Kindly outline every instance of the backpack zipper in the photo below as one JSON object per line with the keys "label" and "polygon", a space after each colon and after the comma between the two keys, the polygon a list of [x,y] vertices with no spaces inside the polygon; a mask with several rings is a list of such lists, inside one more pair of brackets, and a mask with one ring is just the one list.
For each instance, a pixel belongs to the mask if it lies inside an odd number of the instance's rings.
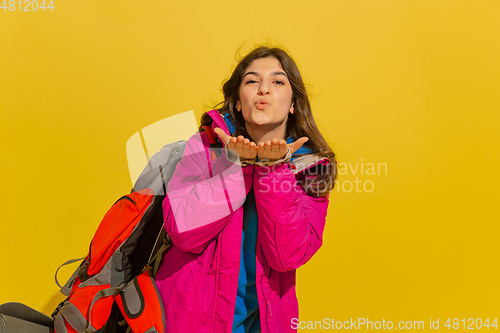
{"label": "backpack zipper", "polygon": [[131,202],[135,205],[136,205],[136,203],[133,199],[126,195],[125,195],[121,197],[113,204],[113,205],[120,201],[120,200],[125,199]]}

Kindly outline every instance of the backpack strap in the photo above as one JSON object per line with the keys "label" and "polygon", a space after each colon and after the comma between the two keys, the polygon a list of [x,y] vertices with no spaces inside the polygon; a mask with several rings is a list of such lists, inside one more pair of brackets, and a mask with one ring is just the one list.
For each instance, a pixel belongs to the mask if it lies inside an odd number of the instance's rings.
{"label": "backpack strap", "polygon": [[[202,126],[199,131],[204,131],[207,135],[209,142],[210,148],[222,148],[222,144],[218,138],[218,137],[214,132],[211,126]],[[212,150],[211,158],[212,162],[214,160],[221,155],[221,152],[216,150]]]}
{"label": "backpack strap", "polygon": [[153,276],[156,276],[160,264],[163,258],[165,250],[166,250],[170,247],[172,243],[171,239],[167,234],[163,239],[162,245],[156,254],[150,262],[154,262],[153,266]]}
{"label": "backpack strap", "polygon": [[206,132],[209,139],[210,145],[214,144],[215,142],[214,134],[213,131],[210,126],[202,126],[200,130],[200,131],[204,131]]}
{"label": "backpack strap", "polygon": [[54,326],[57,333],[67,333],[68,331],[65,324],[65,320],[76,332],[91,333],[98,331],[92,325],[91,318],[91,314],[93,306],[99,299],[111,296],[115,296],[125,288],[128,284],[122,283],[120,286],[103,289],[96,293],[88,309],[88,322],[77,307],[69,301],[64,303],[54,320]]}
{"label": "backpack strap", "polygon": [[78,275],[80,268],[81,265],[79,266],[68,280],[64,286],[61,286],[61,285],[58,280],[57,275],[58,275],[58,271],[64,266],[86,259],[86,257],[81,257],[83,258],[80,258],[69,260],[58,267],[55,273],[55,281],[59,288],[61,288],[61,293],[62,293],[66,296],[68,296],[70,292],[77,275]]}
{"label": "backpack strap", "polygon": [[218,144],[217,140],[218,138],[216,134],[214,133],[213,129],[209,126],[203,126],[202,125],[201,130],[205,131],[209,139],[210,145],[212,147]]}

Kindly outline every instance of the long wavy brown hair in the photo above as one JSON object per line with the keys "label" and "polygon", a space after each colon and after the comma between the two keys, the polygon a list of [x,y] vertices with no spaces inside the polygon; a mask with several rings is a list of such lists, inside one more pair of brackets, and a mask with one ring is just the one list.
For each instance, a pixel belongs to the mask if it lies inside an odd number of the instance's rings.
{"label": "long wavy brown hair", "polygon": [[[237,112],[235,106],[239,98],[239,89],[245,71],[254,60],[263,58],[272,57],[279,61],[291,84],[293,94],[292,99],[295,111],[293,114],[289,113],[286,128],[286,137],[290,136],[295,140],[304,136],[310,138],[305,145],[320,156],[328,158],[330,162],[328,165],[318,165],[299,174],[297,181],[307,194],[316,197],[326,197],[335,185],[337,176],[337,166],[334,153],[320,132],[312,115],[308,94],[296,63],[284,50],[275,47],[259,46],[241,59],[238,63],[230,78],[223,85],[224,101],[213,107],[223,114],[229,113],[236,123],[234,136],[242,135],[252,140],[246,131],[245,122],[241,112]],[[203,113],[200,127],[210,125],[212,120],[208,113]]]}

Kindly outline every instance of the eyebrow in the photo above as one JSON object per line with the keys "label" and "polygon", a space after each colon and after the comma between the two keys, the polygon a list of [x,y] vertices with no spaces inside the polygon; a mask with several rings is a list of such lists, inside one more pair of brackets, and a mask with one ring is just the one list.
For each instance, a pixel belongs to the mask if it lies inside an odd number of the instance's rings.
{"label": "eyebrow", "polygon": [[[280,71],[277,71],[270,74],[275,75],[281,75],[287,77],[287,76],[284,72]],[[243,78],[248,75],[253,75],[257,76],[260,74],[256,72],[246,72],[248,73],[244,74]]]}

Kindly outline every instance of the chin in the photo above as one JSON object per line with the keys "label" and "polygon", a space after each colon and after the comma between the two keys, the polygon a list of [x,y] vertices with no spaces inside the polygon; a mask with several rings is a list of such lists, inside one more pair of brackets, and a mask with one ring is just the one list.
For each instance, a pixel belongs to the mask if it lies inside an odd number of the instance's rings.
{"label": "chin", "polygon": [[271,125],[271,122],[267,120],[253,120],[249,122],[251,125],[258,126],[262,126]]}

